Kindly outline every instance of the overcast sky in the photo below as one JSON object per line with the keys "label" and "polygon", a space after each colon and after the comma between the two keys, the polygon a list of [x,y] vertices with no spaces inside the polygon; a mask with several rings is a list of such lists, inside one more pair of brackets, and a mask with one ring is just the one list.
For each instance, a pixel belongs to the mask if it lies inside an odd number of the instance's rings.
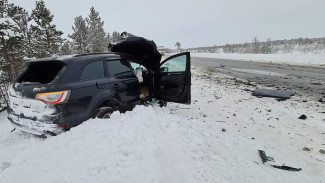
{"label": "overcast sky", "polygon": [[[88,16],[92,5],[99,12],[104,24],[105,31],[111,32],[115,30],[120,32],[125,31],[154,40],[159,45],[173,48],[178,40],[184,48],[203,46],[220,45],[228,43],[239,43],[250,42],[254,36],[258,36],[258,40],[265,41],[268,37],[273,40],[282,39],[287,39],[303,37],[325,37],[325,0],[162,0],[160,1],[148,0],[44,0],[46,5],[54,15],[54,22],[59,30],[63,31],[65,37],[72,32],[72,27],[75,17],[81,15],[84,17]],[[35,0],[9,0],[9,2],[22,6],[30,12],[35,6]]]}

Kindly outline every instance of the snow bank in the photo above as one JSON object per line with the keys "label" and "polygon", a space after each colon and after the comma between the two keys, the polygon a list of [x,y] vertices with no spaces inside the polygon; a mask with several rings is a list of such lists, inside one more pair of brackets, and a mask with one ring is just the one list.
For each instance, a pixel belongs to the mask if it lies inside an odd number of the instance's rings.
{"label": "snow bank", "polygon": [[[125,114],[114,113],[111,118],[106,120],[92,119],[64,134],[44,140],[35,139],[22,134],[22,139],[11,140],[13,133],[1,139],[2,148],[0,155],[2,164],[11,164],[1,173],[0,182],[98,182],[194,182],[203,181],[209,175],[208,170],[204,165],[206,161],[203,147],[208,147],[203,137],[211,134],[205,130],[213,128],[205,123],[184,118],[171,114],[166,108],[137,106],[133,111]],[[211,156],[211,161],[217,160]],[[17,144],[12,147],[12,143]]]}
{"label": "snow bank", "polygon": [[231,59],[236,60],[251,61],[272,62],[284,63],[295,64],[303,64],[316,65],[320,65],[325,64],[325,53],[314,54],[312,53],[306,54],[302,53],[282,54],[237,54],[217,53],[191,53],[191,56],[194,57],[214,58],[221,59]]}
{"label": "snow bank", "polygon": [[[324,154],[319,153],[319,149],[324,149],[324,137],[325,121],[323,113],[324,106],[311,101],[303,102],[306,98],[295,96],[290,100],[279,102],[270,98],[258,98],[251,96],[250,92],[254,87],[236,83],[234,79],[218,73],[213,74],[193,69],[192,105],[168,104],[167,108],[137,106],[133,111],[122,114],[115,112],[110,119],[91,119],[63,134],[43,140],[16,130],[11,133],[12,127],[6,118],[6,113],[0,113],[0,182],[8,182],[12,183],[29,182],[37,183],[46,182],[54,183],[59,182],[137,182],[141,183],[152,182],[245,182],[249,183],[254,182],[272,183],[277,182],[321,182],[325,180],[325,163]],[[266,154],[274,158],[275,162],[262,164],[257,149],[265,150]],[[303,170],[299,172],[293,172],[272,168],[270,164],[292,166]],[[306,114],[308,118],[304,121],[297,118],[302,114]],[[305,146],[311,151],[303,151]]]}

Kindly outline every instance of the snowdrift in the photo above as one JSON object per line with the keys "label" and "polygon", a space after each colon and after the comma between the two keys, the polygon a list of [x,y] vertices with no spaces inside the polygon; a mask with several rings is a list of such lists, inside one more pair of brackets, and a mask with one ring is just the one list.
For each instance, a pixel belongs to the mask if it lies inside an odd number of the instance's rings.
{"label": "snowdrift", "polygon": [[[172,115],[168,110],[157,107],[150,107],[138,106],[132,111],[125,114],[114,113],[110,119],[92,119],[66,133],[43,140],[27,135],[23,134],[21,139],[14,140],[14,143],[19,143],[18,147],[14,148],[2,149],[0,156],[2,165],[10,166],[1,171],[0,182],[35,182],[148,182],[196,182],[207,175],[204,167],[203,154],[200,153],[201,147],[205,142],[200,138],[206,133],[205,130],[211,128],[204,123],[183,118],[176,115]],[[23,146],[21,153],[16,151],[19,146]],[[2,143],[10,143],[3,140]]]}

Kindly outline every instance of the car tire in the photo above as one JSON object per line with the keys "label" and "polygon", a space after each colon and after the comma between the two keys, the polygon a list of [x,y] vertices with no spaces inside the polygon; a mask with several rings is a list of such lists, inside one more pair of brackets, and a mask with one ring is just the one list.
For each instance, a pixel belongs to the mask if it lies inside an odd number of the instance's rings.
{"label": "car tire", "polygon": [[96,116],[97,118],[106,119],[110,118],[111,114],[115,111],[110,107],[101,107],[99,108],[98,108]]}

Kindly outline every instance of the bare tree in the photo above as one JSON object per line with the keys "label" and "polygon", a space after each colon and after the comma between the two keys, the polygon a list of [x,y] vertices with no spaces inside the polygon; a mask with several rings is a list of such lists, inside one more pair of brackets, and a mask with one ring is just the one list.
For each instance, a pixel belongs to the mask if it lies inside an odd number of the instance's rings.
{"label": "bare tree", "polygon": [[180,42],[176,42],[175,46],[177,47],[177,51],[180,52],[181,50],[181,46]]}

